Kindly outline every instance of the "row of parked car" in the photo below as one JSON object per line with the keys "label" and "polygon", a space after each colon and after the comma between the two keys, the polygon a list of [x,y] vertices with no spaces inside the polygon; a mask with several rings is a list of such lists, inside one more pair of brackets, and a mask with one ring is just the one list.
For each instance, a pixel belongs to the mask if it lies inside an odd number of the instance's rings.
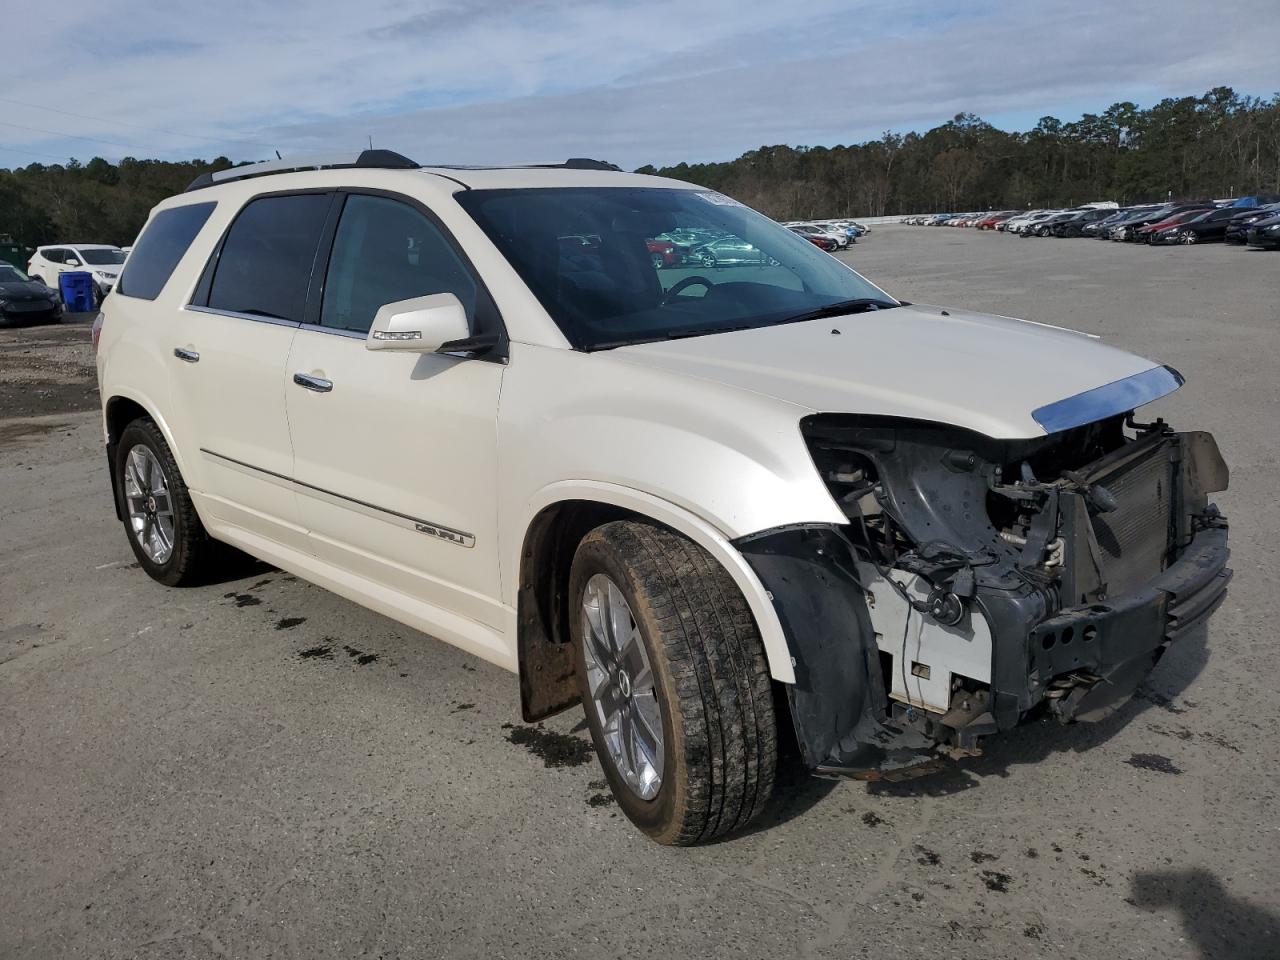
{"label": "row of parked car", "polygon": [[783,226],[803,237],[815,245],[829,252],[844,249],[870,232],[870,228],[856,221],[840,220],[827,220],[823,221],[801,221],[784,223]]}
{"label": "row of parked car", "polygon": [[1140,242],[1154,245],[1177,244],[1185,245],[1218,241],[1280,250],[1280,194],[1264,194],[1227,200],[1177,201],[1121,207],[1113,202],[1092,203],[1069,209],[1056,209],[920,215],[905,218],[900,222],[915,225],[970,227],[1029,237],[1087,237],[1124,242]]}
{"label": "row of parked car", "polygon": [[[777,264],[762,251],[737,236],[706,228],[678,228],[647,240],[647,248],[656,269],[687,266],[711,268],[722,266],[770,265]],[[818,221],[785,223],[788,229],[829,253],[844,249],[871,231],[864,225],[851,221]],[[560,237],[563,253],[572,254],[581,252],[580,248],[591,249],[600,239],[592,236]]]}

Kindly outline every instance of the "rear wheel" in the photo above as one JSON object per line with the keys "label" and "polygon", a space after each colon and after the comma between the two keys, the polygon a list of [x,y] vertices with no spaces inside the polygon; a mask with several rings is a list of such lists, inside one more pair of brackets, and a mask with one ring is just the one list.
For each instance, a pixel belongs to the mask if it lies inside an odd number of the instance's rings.
{"label": "rear wheel", "polygon": [[636,826],[659,843],[690,846],[743,828],[765,807],[772,793],[777,755],[777,732],[770,678],[761,640],[746,602],[727,572],[697,545],[667,529],[636,521],[616,521],[593,530],[579,545],[570,573],[571,623],[579,687],[596,751],[620,808]]}
{"label": "rear wheel", "polygon": [[168,586],[190,585],[206,577],[214,563],[215,544],[205,532],[169,447],[155,423],[148,419],[138,419],[129,424],[122,433],[116,449],[115,462],[117,495],[130,545],[140,565],[154,579]]}

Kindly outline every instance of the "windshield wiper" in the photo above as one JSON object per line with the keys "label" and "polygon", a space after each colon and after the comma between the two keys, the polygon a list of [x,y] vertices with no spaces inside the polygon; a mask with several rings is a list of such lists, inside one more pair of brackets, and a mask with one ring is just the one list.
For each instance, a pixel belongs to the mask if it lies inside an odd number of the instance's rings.
{"label": "windshield wiper", "polygon": [[807,321],[827,317],[894,308],[901,304],[878,298],[858,298],[828,304],[815,309],[774,321],[724,326],[711,326],[691,328],[682,328],[654,334],[594,343],[584,349],[590,352],[620,347],[724,333],[758,329],[777,325]]}
{"label": "windshield wiper", "polygon": [[827,304],[809,311],[787,317],[782,323],[793,323],[876,310],[890,309],[899,306],[899,304],[877,298],[857,298]]}
{"label": "windshield wiper", "polygon": [[664,333],[662,338],[667,340],[695,337],[727,332],[737,332],[753,328],[745,324],[735,326],[714,326],[680,329]]}

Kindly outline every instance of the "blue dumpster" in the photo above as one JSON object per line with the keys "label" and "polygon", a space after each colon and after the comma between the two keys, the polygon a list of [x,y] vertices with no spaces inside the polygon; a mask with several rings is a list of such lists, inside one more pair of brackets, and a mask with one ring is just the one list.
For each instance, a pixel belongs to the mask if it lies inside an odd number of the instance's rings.
{"label": "blue dumpster", "polygon": [[58,282],[61,296],[66,310],[74,313],[91,312],[94,308],[94,281],[91,273],[80,271],[71,271],[60,274]]}

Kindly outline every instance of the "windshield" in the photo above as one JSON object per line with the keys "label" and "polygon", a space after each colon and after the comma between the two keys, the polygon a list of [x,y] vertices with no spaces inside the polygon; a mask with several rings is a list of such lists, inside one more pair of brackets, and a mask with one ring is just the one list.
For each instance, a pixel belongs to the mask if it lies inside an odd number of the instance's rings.
{"label": "windshield", "polygon": [[899,303],[839,261],[791,231],[721,194],[685,189],[619,187],[470,190],[455,196],[509,261],[576,349],[589,350],[786,323],[829,313],[897,307]]}
{"label": "windshield", "polygon": [[77,251],[86,264],[95,265],[119,265],[125,263],[125,254],[121,250],[113,248],[94,248],[90,249],[81,249]]}
{"label": "windshield", "polygon": [[25,274],[9,264],[0,262],[0,283],[9,282],[24,282],[28,280]]}

